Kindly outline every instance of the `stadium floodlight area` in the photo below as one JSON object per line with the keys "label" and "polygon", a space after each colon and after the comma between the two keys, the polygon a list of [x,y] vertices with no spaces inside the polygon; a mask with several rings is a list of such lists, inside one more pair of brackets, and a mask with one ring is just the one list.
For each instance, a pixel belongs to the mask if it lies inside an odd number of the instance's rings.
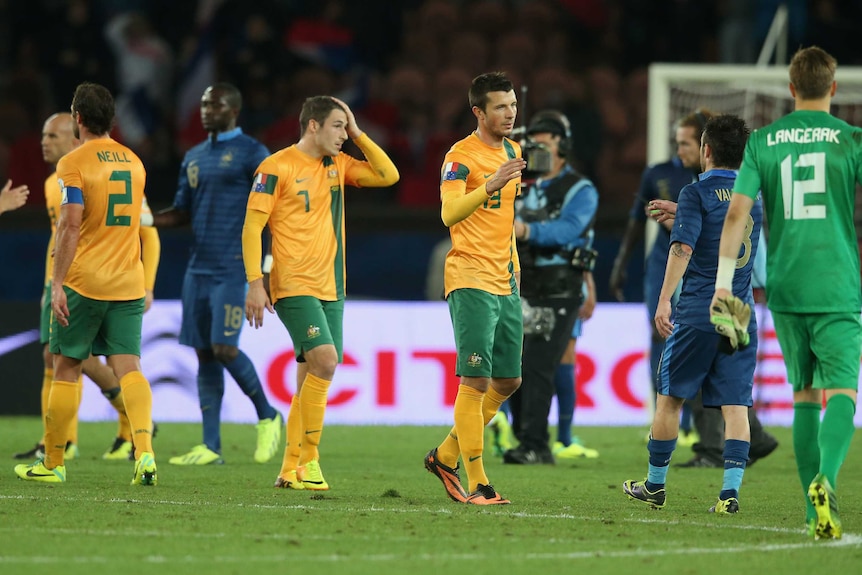
{"label": "stadium floodlight area", "polygon": [[[652,64],[649,69],[648,159],[650,163],[663,161],[672,155],[673,122],[699,108],[707,108],[718,113],[732,113],[744,118],[752,129],[757,129],[792,111],[793,103],[788,86],[788,66],[720,65],[660,64]],[[838,89],[832,104],[832,114],[854,125],[862,125],[862,67],[843,67],[839,64],[836,74]]]}

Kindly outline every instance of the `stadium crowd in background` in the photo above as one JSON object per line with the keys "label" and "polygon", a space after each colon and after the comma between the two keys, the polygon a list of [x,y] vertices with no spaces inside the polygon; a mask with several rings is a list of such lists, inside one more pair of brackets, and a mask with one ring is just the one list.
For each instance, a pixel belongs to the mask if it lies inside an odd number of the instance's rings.
{"label": "stadium crowd in background", "polygon": [[[529,85],[523,113],[552,107],[564,111],[573,125],[573,148],[578,168],[604,192],[596,225],[621,227],[646,159],[646,66],[652,62],[752,62],[769,26],[777,2],[661,1],[661,6],[630,0],[599,1],[545,0],[409,0],[405,2],[327,0],[323,2],[207,0],[176,2],[168,0],[38,0],[4,3],[0,11],[5,46],[0,47],[0,68],[5,69],[0,97],[0,177],[37,190],[47,173],[36,148],[42,119],[64,106],[81,80],[97,81],[117,93],[119,125],[115,135],[141,156],[156,194],[148,198],[157,210],[170,204],[174,179],[184,152],[206,135],[195,116],[200,92],[214,81],[229,81],[239,88],[247,100],[239,124],[273,151],[298,140],[298,110],[306,96],[334,93],[349,103],[372,138],[391,151],[403,178],[391,189],[360,195],[349,201],[372,202],[395,196],[400,205],[435,211],[439,196],[435,184],[444,152],[473,122],[462,106],[463,94],[472,77],[490,69],[505,69],[516,86]],[[848,23],[861,20],[859,3],[792,0],[790,6],[790,46],[817,42],[847,66],[860,62]],[[698,30],[696,42],[677,30]],[[33,192],[29,203],[40,203],[40,193]]]}

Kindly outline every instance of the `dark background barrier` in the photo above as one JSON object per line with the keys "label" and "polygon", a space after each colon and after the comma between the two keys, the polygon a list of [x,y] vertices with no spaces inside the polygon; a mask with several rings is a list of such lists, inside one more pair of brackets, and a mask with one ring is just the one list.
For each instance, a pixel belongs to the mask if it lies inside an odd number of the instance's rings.
{"label": "dark background barrier", "polygon": [[[41,351],[42,347],[38,341],[39,306],[38,301],[0,301],[0,415],[15,414],[39,415],[40,411],[40,393],[42,382],[43,365]],[[15,277],[7,275],[5,269],[2,278]]]}

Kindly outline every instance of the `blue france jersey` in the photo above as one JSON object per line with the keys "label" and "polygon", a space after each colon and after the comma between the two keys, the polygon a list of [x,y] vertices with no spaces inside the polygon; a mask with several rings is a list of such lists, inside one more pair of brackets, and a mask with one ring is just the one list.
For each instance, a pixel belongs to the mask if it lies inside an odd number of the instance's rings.
{"label": "blue france jersey", "polygon": [[240,127],[217,135],[216,141],[207,140],[193,147],[186,153],[180,169],[177,193],[174,200],[174,208],[190,213],[193,236],[192,251],[188,269],[192,273],[206,274],[235,273],[244,276],[241,239],[248,198],[257,166],[269,155],[267,148],[255,139],[242,133]]}
{"label": "blue france jersey", "polygon": [[[650,201],[656,199],[668,200],[676,202],[683,187],[695,181],[695,175],[693,171],[684,167],[680,159],[675,155],[671,160],[649,166],[643,172],[641,182],[629,215],[630,219],[644,223],[648,219],[644,209]],[[658,293],[663,278],[670,241],[670,232],[663,226],[658,226],[658,231],[653,245],[646,259],[646,266],[647,272],[655,272],[655,279],[659,289],[654,290]]]}
{"label": "blue france jersey", "polygon": [[[670,238],[671,243],[678,242],[692,247],[693,253],[683,280],[682,288],[675,316],[675,322],[711,332],[714,328],[709,321],[709,307],[714,293],[718,262],[719,242],[737,171],[732,170],[714,169],[701,174],[699,181],[686,186],[680,192],[674,226]],[[733,283],[733,294],[748,303],[753,304],[751,280],[761,229],[763,213],[762,203],[759,195],[752,209],[738,258]],[[756,320],[753,313],[748,331],[756,332]]]}

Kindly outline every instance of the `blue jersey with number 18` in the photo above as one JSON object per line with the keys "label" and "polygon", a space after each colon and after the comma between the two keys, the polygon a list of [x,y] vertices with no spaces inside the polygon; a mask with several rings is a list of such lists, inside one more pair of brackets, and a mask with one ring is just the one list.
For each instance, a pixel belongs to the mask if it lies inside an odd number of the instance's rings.
{"label": "blue jersey with number 18", "polygon": [[762,191],[769,236],[769,250],[767,254],[767,295],[769,308],[778,312],[807,313],[859,312],[862,307],[858,248],[854,220],[856,182],[862,183],[862,130],[821,111],[796,111],[753,133],[749,139],[734,191],[752,197]]}

